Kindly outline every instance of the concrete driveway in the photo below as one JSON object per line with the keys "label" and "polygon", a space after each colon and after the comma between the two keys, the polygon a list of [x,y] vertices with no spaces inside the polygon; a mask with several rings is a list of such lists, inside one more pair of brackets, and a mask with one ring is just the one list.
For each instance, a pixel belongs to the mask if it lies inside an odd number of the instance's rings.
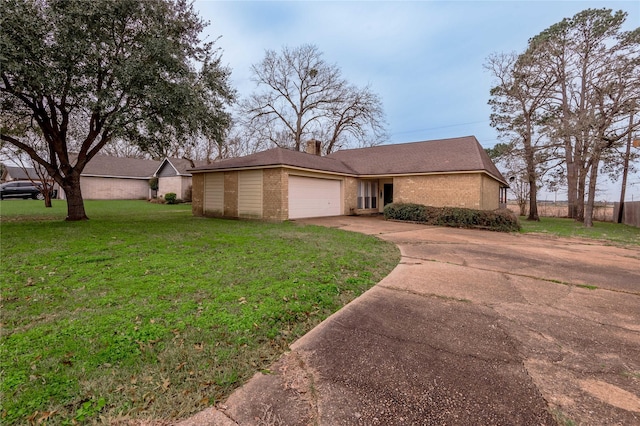
{"label": "concrete driveway", "polygon": [[233,394],[223,406],[206,411],[182,424],[378,425],[467,425],[471,424],[524,425],[578,424],[587,425],[640,425],[640,248],[619,248],[589,241],[422,226],[364,217],[338,217],[308,220],[300,222],[370,234],[397,244],[403,259],[388,277],[292,345],[291,350],[272,368],[272,374],[259,374]]}

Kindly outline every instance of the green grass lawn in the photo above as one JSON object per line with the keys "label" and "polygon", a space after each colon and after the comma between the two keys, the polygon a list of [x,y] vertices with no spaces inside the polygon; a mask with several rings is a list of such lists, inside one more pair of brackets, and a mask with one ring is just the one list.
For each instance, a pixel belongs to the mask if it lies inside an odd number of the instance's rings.
{"label": "green grass lawn", "polygon": [[132,418],[183,418],[222,400],[257,371],[265,370],[287,349],[287,345],[384,277],[400,261],[397,247],[373,237],[331,229],[287,223],[275,224],[192,217],[189,205],[161,205],[138,201],[88,201],[85,205],[90,221],[67,223],[65,202],[55,199],[53,209],[45,209],[41,201],[7,200],[0,202],[1,272],[0,422],[5,425],[44,422],[48,424],[72,424]]}
{"label": "green grass lawn", "polygon": [[528,233],[539,233],[564,237],[575,237],[593,239],[618,244],[640,245],[640,228],[627,225],[608,222],[594,222],[593,227],[589,228],[584,227],[583,224],[572,219],[545,217],[540,218],[539,222],[531,221],[527,221],[525,217],[520,217],[520,223],[522,227],[521,232]]}

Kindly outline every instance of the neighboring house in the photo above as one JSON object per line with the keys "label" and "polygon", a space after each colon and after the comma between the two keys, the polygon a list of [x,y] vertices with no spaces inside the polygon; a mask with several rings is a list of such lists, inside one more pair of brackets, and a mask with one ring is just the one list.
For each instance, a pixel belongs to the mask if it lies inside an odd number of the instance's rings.
{"label": "neighboring house", "polygon": [[2,163],[2,173],[0,177],[0,182],[2,183],[11,181],[22,180],[40,181],[40,177],[36,173],[35,169],[31,168],[24,168],[17,166],[8,166]]}
{"label": "neighboring house", "polygon": [[323,157],[318,155],[318,143],[311,140],[306,153],[276,148],[243,157],[225,160],[189,170],[193,176],[192,210],[194,215],[265,219],[278,221],[297,218],[379,213],[390,202],[409,202],[435,206],[447,206],[489,210],[498,209],[505,200],[507,183],[474,136],[459,138],[380,146],[339,151]]}
{"label": "neighboring house", "polygon": [[195,162],[186,159],[172,158],[167,157],[162,162],[154,174],[158,179],[158,190],[157,197],[163,197],[168,193],[176,193],[177,197],[183,200],[187,198],[187,193],[192,184],[192,174],[186,170],[206,164],[206,162]]}
{"label": "neighboring house", "polygon": [[[20,166],[8,166],[2,163],[1,168],[0,184],[11,181],[20,181],[41,182],[42,180],[34,168],[24,168]],[[60,189],[58,185],[52,178],[48,178],[46,181],[51,189],[53,190],[53,195],[55,198],[59,197]]]}
{"label": "neighboring house", "polygon": [[[81,174],[80,181],[82,194],[84,199],[146,199],[151,198],[151,192],[149,184],[150,179],[158,168],[160,161],[101,155],[96,155],[87,164]],[[65,198],[63,193],[61,198]]]}

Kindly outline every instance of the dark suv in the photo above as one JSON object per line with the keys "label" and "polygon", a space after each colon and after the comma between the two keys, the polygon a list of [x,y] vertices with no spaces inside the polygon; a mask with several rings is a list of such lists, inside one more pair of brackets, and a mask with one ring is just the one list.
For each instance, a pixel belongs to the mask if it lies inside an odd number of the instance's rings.
{"label": "dark suv", "polygon": [[[26,199],[29,198],[42,200],[44,197],[41,184],[35,184],[29,181],[13,181],[11,182],[7,182],[0,185],[0,199],[9,198],[22,198]],[[55,191],[53,191],[52,198],[55,198]]]}

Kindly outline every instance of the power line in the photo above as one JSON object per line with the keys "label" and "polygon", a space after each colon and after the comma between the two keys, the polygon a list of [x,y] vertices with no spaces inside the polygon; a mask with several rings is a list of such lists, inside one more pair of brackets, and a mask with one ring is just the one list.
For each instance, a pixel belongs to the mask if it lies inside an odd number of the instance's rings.
{"label": "power line", "polygon": [[481,120],[483,121],[467,122],[468,123],[451,124],[442,126],[427,128],[411,130],[393,133],[392,136],[395,136],[409,133],[424,132],[433,130],[437,130],[446,128],[457,127],[466,125],[486,123],[490,122],[490,120]]}

